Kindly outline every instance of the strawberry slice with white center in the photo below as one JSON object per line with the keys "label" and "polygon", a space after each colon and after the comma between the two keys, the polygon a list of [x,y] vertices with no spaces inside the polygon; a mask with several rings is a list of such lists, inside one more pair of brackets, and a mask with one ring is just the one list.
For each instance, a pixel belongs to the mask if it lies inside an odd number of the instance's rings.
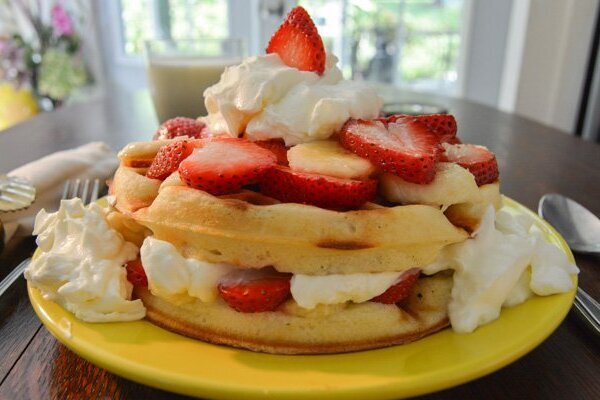
{"label": "strawberry slice with white center", "polygon": [[320,75],[324,73],[325,67],[326,55],[322,39],[319,34],[317,29],[309,15],[303,7],[295,7],[288,15],[282,24],[272,37],[266,49],[266,54],[277,53],[285,64],[303,71],[313,71]]}
{"label": "strawberry slice with white center", "polygon": [[453,144],[461,142],[456,136],[457,132],[457,122],[453,115],[447,114],[432,114],[430,115],[411,116],[409,115],[394,115],[387,117],[387,122],[410,121],[415,121],[424,125],[433,133],[437,136],[440,142],[445,142]]}
{"label": "strawberry slice with white center", "polygon": [[189,157],[180,164],[178,170],[181,178],[188,186],[202,190],[214,195],[222,195],[237,192],[245,185],[258,182],[265,172],[277,163],[277,157],[270,151],[262,148],[251,142],[242,139],[220,138],[204,142],[200,148],[196,148]]}
{"label": "strawberry slice with white center", "polygon": [[373,298],[370,301],[386,304],[394,304],[399,302],[408,297],[420,274],[420,268],[412,268],[405,271],[399,278],[397,282],[380,295]]}
{"label": "strawberry slice with white center", "polygon": [[218,290],[222,298],[227,304],[238,312],[250,313],[274,311],[278,307],[290,296],[290,284],[291,274],[280,273],[271,268],[265,268],[260,270],[244,270],[234,271],[223,278],[218,286]]}
{"label": "strawberry slice with white center", "polygon": [[377,187],[377,180],[357,180],[336,178],[328,176],[298,172],[285,167],[276,167],[270,169],[264,176],[260,185],[260,192],[283,202],[307,204],[334,210],[342,210],[357,209],[366,202],[374,199]]}
{"label": "strawberry slice with white center", "polygon": [[424,125],[413,120],[400,120],[396,122],[391,122],[386,125],[381,120],[364,120],[350,119],[343,127],[340,134],[340,142],[342,146],[356,154],[367,159],[384,171],[397,175],[409,182],[420,184],[430,183],[435,177],[435,164],[439,157],[441,149],[437,136],[429,131]]}
{"label": "strawberry slice with white center", "polygon": [[181,162],[191,154],[194,149],[194,145],[190,142],[181,140],[171,143],[160,148],[153,160],[146,174],[148,178],[164,180],[174,172],[176,172]]}
{"label": "strawberry slice with white center", "polygon": [[443,146],[445,150],[443,157],[446,161],[454,162],[467,169],[474,175],[477,185],[481,186],[486,184],[495,182],[499,176],[498,164],[494,154],[484,146],[469,144],[445,144]]}
{"label": "strawberry slice with white center", "polygon": [[288,165],[288,159],[287,155],[288,149],[283,141],[279,139],[272,139],[270,140],[256,141],[255,144],[272,152],[276,155],[279,165]]}

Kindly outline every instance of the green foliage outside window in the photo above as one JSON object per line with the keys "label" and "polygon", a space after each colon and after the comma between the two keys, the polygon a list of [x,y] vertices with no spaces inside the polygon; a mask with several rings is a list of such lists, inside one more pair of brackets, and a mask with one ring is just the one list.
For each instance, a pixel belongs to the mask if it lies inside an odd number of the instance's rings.
{"label": "green foliage outside window", "polygon": [[[337,38],[325,38],[341,41],[343,46],[342,68],[345,74],[354,78],[360,78],[411,85],[423,82],[455,82],[460,41],[459,28],[463,0],[300,0],[300,4],[306,7],[319,23],[332,24],[340,27]],[[162,20],[156,17],[156,4],[162,2],[167,16],[162,31],[166,30],[173,39],[221,37],[227,37],[227,0],[142,0],[130,1],[122,0],[121,4],[125,53],[130,55],[141,54],[143,50],[143,40],[156,37],[157,27],[152,24]],[[341,11],[336,15],[331,13],[331,4]]]}
{"label": "green foliage outside window", "polygon": [[[352,77],[413,84],[421,80],[452,81],[456,79],[456,71],[460,41],[459,28],[463,0],[346,0],[342,9],[345,14],[345,22],[342,30],[344,39],[344,50],[347,54],[343,61],[344,72]],[[311,14],[322,16],[327,23],[342,16],[327,15],[323,10],[328,4],[341,2],[343,0],[303,0],[299,2],[306,7]],[[374,66],[380,69],[379,73],[373,71]]]}
{"label": "green foliage outside window", "polygon": [[[156,38],[156,31],[167,31],[173,39],[187,39],[220,38],[227,37],[228,33],[227,12],[227,0],[164,0],[164,7],[157,10],[156,5],[161,0],[139,0],[131,1],[121,0],[121,14],[124,42],[124,50],[127,55],[143,54],[144,40]],[[167,26],[160,27],[154,26],[155,23],[160,24],[161,18],[156,18],[154,14],[161,11],[167,14],[166,22]]]}

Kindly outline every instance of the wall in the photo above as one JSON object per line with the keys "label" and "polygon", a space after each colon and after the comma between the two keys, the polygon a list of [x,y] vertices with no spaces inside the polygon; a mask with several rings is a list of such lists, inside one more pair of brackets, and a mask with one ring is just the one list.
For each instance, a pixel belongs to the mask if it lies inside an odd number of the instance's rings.
{"label": "wall", "polygon": [[511,20],[511,32],[522,32],[521,37],[511,37],[506,46],[506,59],[498,104],[501,109],[519,114],[570,132],[574,130],[576,121],[596,13],[599,0],[520,0],[521,4],[513,9]]}
{"label": "wall", "polygon": [[103,66],[108,84],[115,84],[130,91],[138,90],[147,87],[147,83],[143,59],[141,58],[126,58],[121,47],[122,39],[121,39],[120,10],[118,1],[107,1],[105,2],[93,1],[92,6],[93,13],[98,30],[98,35]]}
{"label": "wall", "polygon": [[462,58],[459,63],[459,95],[477,102],[496,107],[500,91],[500,83],[502,79],[506,44],[513,0],[500,1],[494,0],[465,0],[463,18],[463,27],[461,49]]}

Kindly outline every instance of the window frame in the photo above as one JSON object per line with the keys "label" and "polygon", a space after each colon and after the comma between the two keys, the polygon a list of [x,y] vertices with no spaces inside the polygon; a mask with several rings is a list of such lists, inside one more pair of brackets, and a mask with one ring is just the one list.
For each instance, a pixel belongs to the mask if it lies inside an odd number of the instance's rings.
{"label": "window frame", "polygon": [[[117,50],[114,58],[117,64],[127,66],[144,66],[145,61],[143,54],[137,54],[131,55],[126,53],[124,48],[125,40],[125,31],[121,14],[123,2],[128,0],[108,1],[107,16],[104,26],[108,26],[110,35],[110,48]],[[250,15],[258,17],[257,8],[254,4],[258,4],[261,0],[226,0],[227,5],[228,37],[234,37],[245,38],[248,42],[248,36],[252,38],[257,36],[251,35],[252,31],[249,25],[255,20],[246,16]],[[232,14],[231,10],[237,10]]]}
{"label": "window frame", "polygon": [[124,29],[121,13],[123,0],[118,0],[105,3],[107,6],[108,17],[103,25],[108,27],[110,43],[110,47],[113,51],[114,62],[118,65],[133,67],[144,67],[144,55],[129,55],[125,52],[124,45],[125,40]]}
{"label": "window frame", "polygon": [[[110,80],[131,89],[140,89],[146,86],[145,70],[145,60],[143,55],[131,55],[126,53],[124,48],[125,34],[121,13],[123,3],[129,0],[119,0],[95,4],[99,33],[103,40],[104,65]],[[273,31],[280,24],[276,17],[265,15],[263,9],[265,0],[226,0],[227,6],[227,20],[229,37],[242,38],[246,40],[248,54],[263,54],[265,45]],[[457,80],[450,91],[444,92],[445,96],[465,96],[465,88],[468,84],[468,74],[471,67],[469,63],[469,41],[472,34],[471,29],[471,16],[474,0],[463,0],[463,20],[459,34],[460,40],[457,70]],[[274,0],[274,2],[280,1],[285,13],[298,4],[298,0]],[[395,74],[394,83],[399,84],[397,74]]]}

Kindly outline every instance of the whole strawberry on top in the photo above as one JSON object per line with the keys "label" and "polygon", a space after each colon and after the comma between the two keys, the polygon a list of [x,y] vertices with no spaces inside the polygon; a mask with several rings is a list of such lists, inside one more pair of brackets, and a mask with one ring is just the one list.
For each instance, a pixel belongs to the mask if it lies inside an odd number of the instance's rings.
{"label": "whole strawberry on top", "polygon": [[322,75],[325,69],[326,56],[324,46],[321,38],[315,25],[306,10],[301,7],[295,7],[288,15],[286,19],[277,31],[273,35],[266,49],[266,54],[277,53],[286,65],[296,68],[303,71],[312,71]]}

